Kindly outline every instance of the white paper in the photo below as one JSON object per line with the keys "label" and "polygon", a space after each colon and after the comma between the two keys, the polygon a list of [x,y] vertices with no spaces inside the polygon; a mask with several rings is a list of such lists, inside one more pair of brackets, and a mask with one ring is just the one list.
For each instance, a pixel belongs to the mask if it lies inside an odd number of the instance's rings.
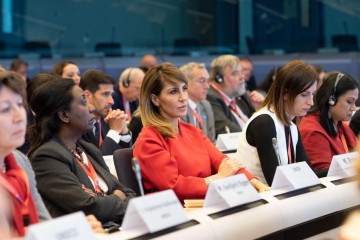
{"label": "white paper", "polygon": [[115,176],[117,178],[118,178],[117,173],[115,167],[113,156],[114,155],[105,155],[107,156],[103,156],[105,162],[109,169],[111,174]]}
{"label": "white paper", "polygon": [[278,189],[283,188],[281,189],[291,190],[298,189],[315,185],[320,184],[320,180],[318,178],[306,162],[300,162],[281,166],[277,167],[274,178],[271,188],[274,189]]}
{"label": "white paper", "polygon": [[354,166],[355,161],[357,160],[359,156],[358,152],[351,152],[353,153],[349,153],[337,155],[333,156],[328,173],[328,177],[332,176],[344,178],[345,177],[350,177],[355,175]]}
{"label": "white paper", "polygon": [[240,205],[259,200],[260,198],[258,193],[248,180],[244,174],[236,175],[221,179],[212,181],[210,185],[206,195],[204,204],[204,208],[213,208],[219,210],[221,210]]}
{"label": "white paper", "polygon": [[130,200],[121,228],[125,231],[135,231],[141,234],[150,232],[154,232],[180,224],[189,221],[189,218],[186,216],[182,206],[172,189],[160,192],[156,193],[147,195],[142,197],[138,197]]}
{"label": "white paper", "polygon": [[56,218],[42,223],[31,225],[27,230],[25,238],[27,240],[57,240],[61,239],[74,240],[85,240],[83,239],[92,240],[96,240],[94,233],[89,224],[83,212],[77,212],[72,214],[66,215],[62,217]]}
{"label": "white paper", "polygon": [[234,132],[236,133],[219,134],[216,141],[216,147],[221,150],[232,150],[237,149],[240,139],[240,132]]}

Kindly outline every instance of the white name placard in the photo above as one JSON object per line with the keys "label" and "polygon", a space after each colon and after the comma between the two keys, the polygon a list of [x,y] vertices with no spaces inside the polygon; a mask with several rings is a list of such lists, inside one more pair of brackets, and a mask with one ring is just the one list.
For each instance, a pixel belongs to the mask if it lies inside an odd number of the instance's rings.
{"label": "white name placard", "polygon": [[217,210],[221,210],[255,201],[260,199],[259,194],[251,184],[244,174],[240,174],[221,179],[212,181],[210,185],[206,195],[204,204],[204,208],[212,208]]}
{"label": "white name placard", "polygon": [[71,214],[44,222],[39,224],[31,225],[27,230],[25,238],[27,240],[82,240],[87,239],[92,240],[96,240],[94,233],[85,216],[83,212],[77,212],[72,214]]}
{"label": "white name placard", "polygon": [[216,147],[221,150],[232,150],[237,149],[240,140],[240,132],[234,132],[236,133],[219,134],[216,141]]}
{"label": "white name placard", "polygon": [[273,189],[277,189],[281,188],[287,190],[293,190],[311,186],[318,184],[320,184],[320,180],[318,178],[306,162],[300,162],[281,166],[277,167],[274,178],[271,188]]}
{"label": "white name placard", "polygon": [[359,156],[358,152],[351,152],[353,153],[342,154],[333,156],[328,173],[327,177],[334,176],[343,178],[346,177],[350,177],[355,175],[354,166],[355,161],[357,160]]}
{"label": "white name placard", "polygon": [[189,221],[189,218],[186,216],[182,206],[172,189],[164,191],[140,197],[135,198],[130,200],[121,228],[122,230],[126,231],[131,231],[140,234],[157,231],[183,223]]}

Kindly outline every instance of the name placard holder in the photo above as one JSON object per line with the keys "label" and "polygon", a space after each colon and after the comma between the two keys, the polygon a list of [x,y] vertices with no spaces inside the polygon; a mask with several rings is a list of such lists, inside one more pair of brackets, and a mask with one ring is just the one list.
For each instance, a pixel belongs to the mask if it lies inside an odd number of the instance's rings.
{"label": "name placard holder", "polygon": [[258,193],[248,180],[244,174],[240,174],[221,179],[215,180],[211,183],[206,195],[204,204],[204,208],[209,208],[217,210],[222,210],[251,202],[261,199]]}
{"label": "name placard holder", "polygon": [[358,159],[359,155],[357,152],[351,152],[353,153],[349,153],[337,155],[333,156],[327,176],[330,177],[337,177],[341,178],[350,177],[355,175],[354,166],[355,161]]}
{"label": "name placard holder", "polygon": [[130,200],[121,228],[124,231],[128,231],[135,232],[140,235],[140,234],[151,233],[183,223],[189,221],[189,218],[186,216],[182,206],[172,189],[164,191],[136,198]]}
{"label": "name placard holder", "polygon": [[30,226],[27,230],[25,238],[27,240],[57,240],[61,239],[72,240],[82,240],[86,239],[91,240],[96,240],[94,233],[89,224],[83,212],[77,212],[72,214],[71,214],[41,223]]}
{"label": "name placard holder", "polygon": [[293,190],[307,187],[315,185],[320,184],[320,180],[318,178],[306,162],[300,162],[281,166],[277,167],[274,178],[271,188],[274,190],[276,189]]}
{"label": "name placard holder", "polygon": [[240,132],[234,132],[236,133],[219,134],[216,141],[216,147],[221,150],[232,150],[237,149],[240,141]]}

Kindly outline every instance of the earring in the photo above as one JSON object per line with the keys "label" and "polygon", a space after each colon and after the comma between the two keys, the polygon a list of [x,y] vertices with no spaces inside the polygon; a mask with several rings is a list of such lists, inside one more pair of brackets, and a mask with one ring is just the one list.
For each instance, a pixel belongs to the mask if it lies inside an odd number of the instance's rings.
{"label": "earring", "polygon": [[329,108],[328,113],[328,118],[331,119],[331,113]]}

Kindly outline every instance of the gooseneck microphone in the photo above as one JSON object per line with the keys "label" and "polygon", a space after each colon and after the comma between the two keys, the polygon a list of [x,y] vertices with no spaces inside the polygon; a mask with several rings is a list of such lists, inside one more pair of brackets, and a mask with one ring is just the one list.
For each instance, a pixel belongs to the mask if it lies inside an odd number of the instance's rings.
{"label": "gooseneck microphone", "polygon": [[279,152],[277,140],[276,138],[272,138],[272,145],[276,154],[279,165],[280,167],[281,165],[281,161]]}
{"label": "gooseneck microphone", "polygon": [[138,162],[138,159],[134,157],[133,159],[132,157],[132,168],[135,174],[138,184],[140,190],[141,196],[144,196],[144,191],[142,183],[142,179],[141,170],[140,166]]}

